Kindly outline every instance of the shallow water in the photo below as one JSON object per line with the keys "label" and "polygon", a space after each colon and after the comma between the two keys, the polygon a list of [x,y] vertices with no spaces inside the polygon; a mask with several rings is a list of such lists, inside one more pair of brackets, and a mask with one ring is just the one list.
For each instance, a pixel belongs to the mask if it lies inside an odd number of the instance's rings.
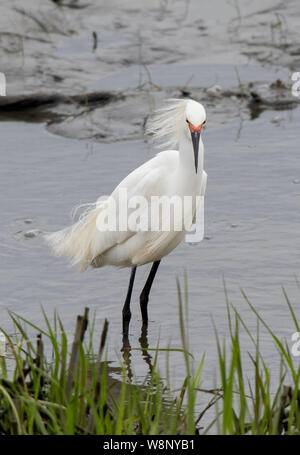
{"label": "shallow water", "polygon": [[[237,130],[241,127],[236,120],[211,132],[207,129],[204,134],[205,150],[205,168],[209,176],[205,209],[205,223],[206,239],[197,245],[182,244],[168,257],[163,260],[153,288],[149,308],[150,319],[148,340],[151,347],[155,347],[159,336],[161,347],[166,347],[171,340],[172,347],[180,347],[177,295],[175,279],[187,271],[189,288],[189,328],[190,348],[197,360],[206,351],[205,377],[209,382],[216,368],[215,340],[211,321],[212,316],[221,336],[227,333],[226,307],[222,279],[224,275],[231,301],[245,317],[251,329],[255,330],[255,319],[240,295],[239,287],[243,288],[252,302],[278,334],[289,339],[294,330],[279,286],[284,285],[292,301],[300,301],[294,276],[298,269],[299,214],[300,186],[292,182],[299,177],[298,155],[299,151],[297,127],[300,115],[298,110],[282,114],[282,123],[278,125],[271,122],[274,113],[266,112],[258,120],[245,122],[237,138]],[[141,141],[128,141],[111,144],[93,144],[52,136],[40,125],[9,122],[0,124],[1,138],[5,137],[6,153],[1,158],[2,179],[0,185],[2,214],[0,223],[2,268],[0,272],[1,282],[1,323],[5,328],[8,323],[6,308],[15,311],[38,325],[42,323],[40,304],[50,313],[56,308],[71,334],[76,316],[86,306],[96,313],[99,333],[104,316],[109,319],[109,359],[114,360],[121,347],[121,310],[130,271],[107,268],[79,275],[67,267],[65,262],[52,257],[38,234],[34,239],[23,236],[30,231],[52,231],[68,224],[70,211],[76,204],[95,200],[98,196],[109,193],[124,175],[149,157],[149,148]],[[130,328],[130,344],[137,348],[141,322],[138,303],[138,294],[144,283],[149,267],[145,266],[138,270],[132,302],[132,320]],[[182,380],[185,373],[182,355],[174,352],[170,368],[176,370],[176,381]],[[134,370],[139,377],[147,367],[141,360],[141,352],[135,352],[131,357]],[[275,355],[273,345],[266,336],[263,350],[270,362]],[[165,362],[165,353],[160,355],[162,368]]]}
{"label": "shallow water", "polygon": [[[221,337],[228,338],[228,328],[223,281],[224,277],[231,302],[237,307],[252,331],[256,331],[256,319],[239,292],[241,286],[251,301],[279,337],[285,337],[290,345],[294,328],[281,290],[284,286],[298,314],[300,292],[294,279],[299,272],[299,220],[300,187],[299,134],[300,110],[284,111],[266,111],[251,122],[248,113],[226,108],[226,99],[212,99],[208,111],[208,123],[203,135],[205,147],[205,170],[209,174],[205,203],[205,239],[198,245],[181,244],[172,254],[163,260],[154,284],[149,305],[149,347],[155,348],[159,339],[160,347],[181,347],[176,282],[177,275],[183,284],[184,270],[188,277],[189,301],[189,331],[190,349],[197,363],[205,352],[204,385],[213,386],[217,369],[217,356],[212,317]],[[71,339],[77,314],[82,313],[85,305],[96,312],[96,333],[100,333],[104,317],[109,318],[108,359],[117,363],[122,345],[121,328],[121,311],[129,279],[129,271],[109,268],[89,271],[81,275],[68,268],[65,261],[52,257],[41,237],[41,232],[59,229],[70,223],[71,209],[80,203],[95,201],[101,195],[109,194],[124,176],[153,155],[154,151],[137,133],[137,139],[105,143],[95,143],[56,136],[48,132],[42,124],[7,121],[0,121],[0,134],[2,145],[0,191],[0,255],[3,265],[0,270],[1,289],[0,302],[1,327],[11,329],[6,309],[14,311],[38,325],[44,325],[40,305],[50,314],[57,308]],[[283,65],[263,66],[257,63],[247,65],[245,56],[238,55],[238,42],[231,48],[219,41],[223,20],[217,19],[215,52],[203,51],[203,62],[199,64],[200,54],[194,58],[190,53],[182,63],[179,57],[171,64],[161,57],[159,64],[149,63],[152,80],[162,88],[181,86],[194,74],[188,88],[204,88],[218,82],[224,88],[238,87],[236,65],[242,82],[257,81],[269,84],[278,78],[290,79],[289,69]],[[140,83],[140,67],[134,63],[125,67],[119,64],[103,73],[99,80],[90,72],[85,86],[89,89],[112,90],[134,88]],[[141,321],[138,302],[138,297],[147,276],[149,265],[138,269],[133,295],[130,340],[132,347],[139,347]],[[269,336],[262,331],[261,348],[276,380],[279,357]],[[81,58],[87,51],[87,34],[78,48],[78,36],[71,43],[62,38],[56,55],[73,57],[74,51]],[[170,354],[170,375],[176,387],[186,376],[182,353],[174,352]],[[131,361],[134,374],[143,379],[148,367],[140,351],[132,351]],[[210,27],[214,11],[207,6],[208,43],[215,42]],[[103,31],[103,46],[119,45],[110,38],[110,30]],[[127,114],[129,118],[142,108],[133,98]],[[159,356],[159,364],[164,375],[166,355],[163,351]],[[82,121],[77,127],[83,131],[93,127],[92,123]],[[127,124],[117,123],[123,138],[128,132]],[[246,351],[252,345],[243,334],[241,340]],[[252,33],[245,26],[243,47]],[[242,2],[249,14],[255,2]],[[63,126],[57,132],[64,135],[68,126]],[[161,37],[159,33],[152,39],[158,44]],[[250,374],[250,362],[245,367],[245,374]],[[113,57],[118,61],[116,49]],[[128,109],[126,104],[120,115]]]}

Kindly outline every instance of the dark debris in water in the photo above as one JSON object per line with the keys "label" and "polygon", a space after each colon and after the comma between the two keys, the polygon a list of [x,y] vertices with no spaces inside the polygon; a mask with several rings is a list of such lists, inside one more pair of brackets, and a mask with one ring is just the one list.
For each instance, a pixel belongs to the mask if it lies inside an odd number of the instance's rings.
{"label": "dark debris in water", "polygon": [[59,93],[53,93],[49,94],[43,93],[35,93],[22,95],[8,96],[0,98],[0,112],[8,112],[25,111],[29,109],[33,109],[47,105],[57,105],[63,103],[69,104],[72,103],[88,106],[92,104],[96,104],[102,106],[119,98],[123,95],[102,91],[97,91],[93,92],[88,92],[80,94],[70,95],[66,95]]}
{"label": "dark debris in water", "polygon": [[271,84],[256,83],[252,82],[229,90],[217,85],[207,88],[157,87],[153,84],[134,89],[123,91],[102,91],[86,92],[67,96],[60,93],[38,93],[10,96],[0,98],[0,119],[6,119],[34,122],[46,122],[46,127],[51,133],[73,138],[89,140],[96,142],[106,142],[141,138],[144,134],[148,119],[154,109],[162,104],[164,100],[168,98],[189,97],[202,100],[209,110],[211,118],[215,124],[227,122],[243,114],[245,118],[254,119],[267,109],[279,111],[293,109],[298,106],[300,100],[291,96],[290,89],[282,81],[278,80]]}
{"label": "dark debris in water", "polygon": [[36,238],[41,232],[41,231],[37,229],[32,229],[34,230],[30,230],[24,233],[24,237],[28,239],[32,238]]}

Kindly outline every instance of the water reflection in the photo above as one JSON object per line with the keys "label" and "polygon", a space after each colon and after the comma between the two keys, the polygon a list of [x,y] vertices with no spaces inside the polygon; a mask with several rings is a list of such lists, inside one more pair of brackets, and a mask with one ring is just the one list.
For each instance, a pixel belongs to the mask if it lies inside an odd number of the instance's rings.
{"label": "water reflection", "polygon": [[[148,351],[149,346],[148,337],[148,326],[145,324],[143,324],[141,330],[141,334],[139,338],[139,342],[143,360],[145,361],[150,377],[153,370],[152,357]],[[133,376],[132,369],[132,364],[131,359],[132,355],[131,353],[132,349],[129,340],[128,336],[123,336],[123,343],[121,351],[122,353],[124,364],[126,368],[128,378],[131,382]]]}

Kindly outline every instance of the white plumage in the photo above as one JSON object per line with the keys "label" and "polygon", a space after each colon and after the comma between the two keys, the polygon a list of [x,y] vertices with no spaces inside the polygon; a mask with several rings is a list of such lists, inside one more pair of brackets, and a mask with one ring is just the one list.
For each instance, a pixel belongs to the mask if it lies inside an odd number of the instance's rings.
{"label": "white plumage", "polygon": [[[142,196],[151,204],[151,196],[191,196],[194,202],[190,213],[186,214],[191,224],[196,215],[196,196],[204,197],[207,176],[203,169],[203,143],[200,136],[201,128],[206,120],[205,110],[202,105],[192,100],[170,100],[166,107],[156,112],[149,124],[148,132],[168,146],[174,147],[178,144],[178,150],[165,150],[130,173],[117,187],[110,196],[115,199],[117,211],[119,211],[118,200],[120,189],[127,189],[128,199],[136,196]],[[173,224],[170,231],[137,231],[133,229],[124,231],[109,231],[101,232],[97,229],[96,222],[98,216],[103,208],[103,204],[90,204],[77,223],[60,231],[52,233],[46,235],[46,239],[58,256],[65,255],[70,257],[72,265],[77,265],[81,271],[85,270],[88,266],[99,267],[106,265],[121,266],[135,266],[157,261],[168,254],[178,245],[185,235],[186,230],[175,231]],[[197,144],[197,156],[198,162],[195,169],[196,157],[191,136],[194,128],[198,127],[200,140]]]}

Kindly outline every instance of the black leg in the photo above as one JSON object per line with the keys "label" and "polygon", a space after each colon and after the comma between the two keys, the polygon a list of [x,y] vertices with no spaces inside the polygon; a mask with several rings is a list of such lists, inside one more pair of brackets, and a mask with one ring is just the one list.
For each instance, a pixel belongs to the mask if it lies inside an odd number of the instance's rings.
{"label": "black leg", "polygon": [[128,337],[129,325],[131,317],[130,306],[131,297],[132,293],[133,285],[137,266],[133,266],[135,267],[132,267],[130,279],[127,294],[122,313],[123,313],[123,335],[124,337]]}
{"label": "black leg", "polygon": [[160,261],[155,261],[153,264],[147,280],[145,285],[140,296],[140,305],[142,316],[143,324],[146,325],[148,324],[148,315],[147,308],[149,297],[150,291],[158,268],[160,263]]}

